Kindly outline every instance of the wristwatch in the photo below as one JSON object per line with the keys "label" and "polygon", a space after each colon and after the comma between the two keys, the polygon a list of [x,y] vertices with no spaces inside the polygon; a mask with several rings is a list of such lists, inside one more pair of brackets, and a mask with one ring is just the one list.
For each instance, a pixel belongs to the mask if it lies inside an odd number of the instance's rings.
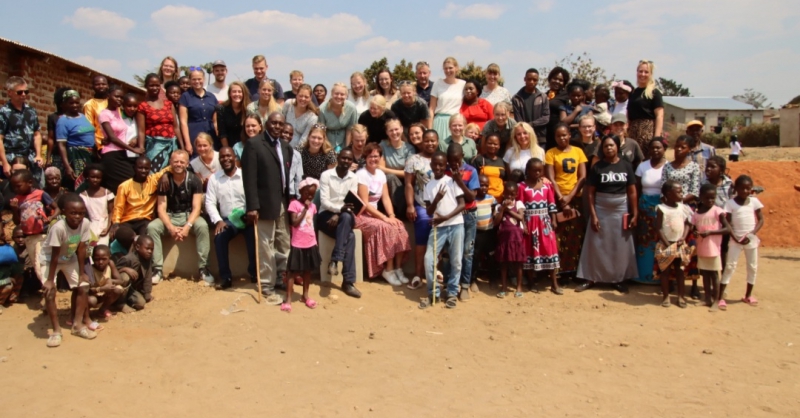
{"label": "wristwatch", "polygon": [[190,228],[194,226],[193,225],[191,222],[187,222],[186,225],[190,227]]}

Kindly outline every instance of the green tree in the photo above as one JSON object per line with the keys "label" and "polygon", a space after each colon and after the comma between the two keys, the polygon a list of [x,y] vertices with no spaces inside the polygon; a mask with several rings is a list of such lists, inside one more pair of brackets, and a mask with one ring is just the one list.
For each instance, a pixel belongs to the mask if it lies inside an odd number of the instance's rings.
{"label": "green tree", "polygon": [[[395,83],[405,80],[411,81],[415,81],[416,78],[413,63],[405,59],[401,59],[401,62],[395,64],[391,73]],[[375,78],[381,70],[390,68],[387,57],[383,57],[379,60],[373,61],[371,65],[363,71],[363,73],[367,81],[367,86],[368,90],[374,90],[376,87]]]}
{"label": "green tree", "polygon": [[[558,61],[555,62],[554,66],[558,66],[564,68],[569,72],[571,80],[579,79],[588,81],[592,86],[601,85],[607,85],[616,78],[614,73],[609,77],[604,69],[596,65],[591,58],[589,53],[584,52],[578,56],[572,53]],[[551,68],[544,67],[540,69],[540,86],[546,89],[550,86],[547,77]]]}
{"label": "green tree", "polygon": [[392,73],[393,78],[396,83],[402,81],[412,81],[412,82],[416,80],[416,76],[412,62],[402,59],[399,63],[395,64]]}
{"label": "green tree", "polygon": [[690,97],[691,95],[688,87],[683,87],[683,85],[674,80],[670,79],[662,78],[658,78],[656,83],[663,96],[671,96]]}
{"label": "green tree", "polygon": [[762,93],[758,92],[751,88],[746,88],[743,94],[735,95],[732,98],[735,100],[751,105],[757,109],[761,109],[767,107],[771,107],[771,103],[767,105],[768,98]]}
{"label": "green tree", "polygon": [[367,89],[372,90],[376,88],[375,82],[375,78],[379,71],[385,68],[389,67],[387,58],[384,57],[379,60],[372,62],[370,66],[363,71],[365,77],[367,82]]}
{"label": "green tree", "polygon": [[483,68],[479,65],[475,65],[474,61],[469,61],[465,65],[461,67],[456,75],[457,78],[465,80],[473,79],[479,81],[482,85],[486,85],[486,81],[485,72]]}

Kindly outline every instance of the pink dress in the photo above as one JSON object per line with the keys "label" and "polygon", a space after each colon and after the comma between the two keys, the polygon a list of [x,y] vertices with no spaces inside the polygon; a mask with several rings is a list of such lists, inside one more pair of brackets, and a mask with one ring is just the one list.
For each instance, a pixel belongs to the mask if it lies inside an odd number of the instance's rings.
{"label": "pink dress", "polygon": [[552,270],[560,268],[556,233],[551,223],[550,214],[557,212],[554,196],[554,192],[551,184],[542,184],[540,189],[532,189],[523,181],[519,186],[517,199],[525,205],[525,219],[528,231],[527,239],[528,259],[522,269],[539,271],[546,270]]}

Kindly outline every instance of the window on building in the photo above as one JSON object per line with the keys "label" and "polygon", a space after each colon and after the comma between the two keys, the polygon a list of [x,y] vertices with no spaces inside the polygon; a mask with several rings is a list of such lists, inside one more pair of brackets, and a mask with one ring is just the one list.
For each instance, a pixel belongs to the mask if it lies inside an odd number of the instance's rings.
{"label": "window on building", "polygon": [[717,118],[717,125],[719,126],[723,126],[727,118],[722,116],[721,116]]}
{"label": "window on building", "polygon": [[745,122],[745,126],[750,126],[751,124],[751,117],[749,116],[747,116],[744,118]]}
{"label": "window on building", "polygon": [[695,119],[699,121],[704,125],[706,124],[705,117],[706,116],[696,116]]}

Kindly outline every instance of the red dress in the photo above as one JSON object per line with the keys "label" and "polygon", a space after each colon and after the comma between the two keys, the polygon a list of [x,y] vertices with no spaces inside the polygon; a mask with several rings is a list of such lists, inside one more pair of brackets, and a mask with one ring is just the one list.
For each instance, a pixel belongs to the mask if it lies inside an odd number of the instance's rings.
{"label": "red dress", "polygon": [[476,123],[482,131],[485,124],[494,118],[493,107],[487,100],[479,98],[477,103],[472,105],[462,103],[460,110],[460,112],[465,119],[467,124],[472,123]]}
{"label": "red dress", "polygon": [[559,269],[560,265],[556,233],[551,222],[550,214],[558,211],[555,203],[553,185],[542,183],[539,189],[530,188],[524,181],[519,186],[517,199],[525,205],[525,219],[528,231],[527,239],[528,255],[528,261],[523,265],[523,269],[532,269],[536,271]]}

